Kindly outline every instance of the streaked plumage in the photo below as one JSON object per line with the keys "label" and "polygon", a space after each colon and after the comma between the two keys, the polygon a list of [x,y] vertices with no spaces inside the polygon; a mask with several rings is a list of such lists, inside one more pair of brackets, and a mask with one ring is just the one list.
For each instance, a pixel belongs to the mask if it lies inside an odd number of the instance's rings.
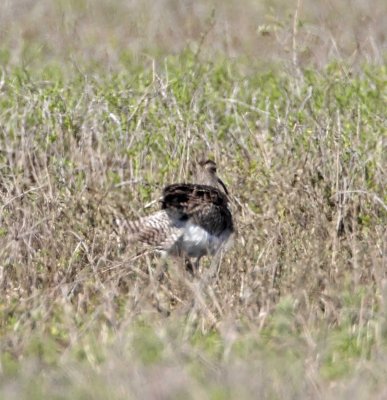
{"label": "streaked plumage", "polygon": [[234,231],[232,216],[228,206],[228,192],[223,182],[216,175],[216,164],[210,160],[198,162],[196,178],[196,183],[180,183],[167,186],[163,190],[161,202],[161,210],[149,216],[128,223],[129,241],[138,241],[146,243],[167,254],[187,258],[196,258],[196,266],[203,255],[213,255],[223,246]]}

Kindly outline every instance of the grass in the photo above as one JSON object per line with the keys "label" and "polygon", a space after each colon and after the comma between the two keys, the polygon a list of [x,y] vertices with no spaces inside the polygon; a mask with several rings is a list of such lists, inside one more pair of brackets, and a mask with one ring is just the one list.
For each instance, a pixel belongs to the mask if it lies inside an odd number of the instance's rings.
{"label": "grass", "polygon": [[[14,7],[5,3],[2,15],[14,16],[14,25],[1,31],[3,47],[0,52],[3,68],[0,83],[0,398],[112,398],[268,398],[383,398],[386,392],[387,325],[386,226],[386,125],[385,114],[387,70],[377,11],[383,8],[383,1],[368,12],[374,23],[367,40],[361,41],[357,57],[350,57],[352,42],[332,28],[332,41],[310,45],[307,39],[312,27],[324,30],[327,26],[313,16],[316,11],[307,1],[298,26],[296,45],[290,53],[277,53],[280,60],[271,59],[293,25],[293,18],[280,13],[280,2],[271,2],[275,16],[276,36],[271,33],[267,59],[260,58],[250,36],[259,7],[247,2],[243,12],[231,1],[224,6],[214,2],[215,16],[206,5],[180,10],[181,28],[177,24],[168,37],[165,24],[176,20],[177,9],[164,2],[167,19],[155,30],[152,5],[147,14],[141,6],[118,1],[111,3],[50,3],[42,1],[31,10],[41,23],[33,29],[24,18],[23,1]],[[190,179],[192,160],[204,156],[216,159],[220,175],[229,187],[238,234],[231,248],[223,257],[215,277],[209,275],[210,260],[204,261],[200,277],[192,279],[170,262],[167,281],[157,281],[158,255],[127,245],[123,222],[153,211],[157,206],[143,207],[157,197],[164,184]],[[135,15],[142,15],[145,22],[141,44],[131,39],[127,49],[122,46]],[[358,38],[366,35],[356,23],[363,9],[360,1],[345,24],[360,30]],[[229,21],[229,43],[226,50],[218,29]],[[24,28],[24,48],[13,29]],[[320,10],[331,24],[331,11],[322,4]],[[130,13],[132,21],[122,32],[118,29]],[[244,23],[237,44],[237,20]],[[173,39],[180,28],[181,42]],[[334,46],[341,52],[330,58]],[[58,33],[66,34],[58,46]],[[109,55],[100,56],[103,46]]]}

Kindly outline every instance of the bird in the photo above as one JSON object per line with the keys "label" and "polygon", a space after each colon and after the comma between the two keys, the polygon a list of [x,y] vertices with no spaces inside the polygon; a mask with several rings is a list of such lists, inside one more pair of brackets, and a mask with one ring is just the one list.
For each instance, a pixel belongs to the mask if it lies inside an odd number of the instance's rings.
{"label": "bird", "polygon": [[[184,260],[186,268],[192,273],[198,270],[200,259],[207,255],[213,256],[223,249],[235,230],[232,214],[229,207],[229,193],[224,183],[217,175],[217,164],[212,160],[201,160],[196,163],[196,178],[195,183],[175,183],[164,187],[160,200],[161,206],[159,211],[134,221],[128,221],[127,228],[129,242],[141,242],[151,246],[166,256],[178,257]],[[195,259],[194,265],[190,260]]]}

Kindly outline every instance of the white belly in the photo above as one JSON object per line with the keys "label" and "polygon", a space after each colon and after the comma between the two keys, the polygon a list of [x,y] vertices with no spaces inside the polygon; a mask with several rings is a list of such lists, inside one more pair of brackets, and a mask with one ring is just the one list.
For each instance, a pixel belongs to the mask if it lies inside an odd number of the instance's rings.
{"label": "white belly", "polygon": [[210,233],[198,226],[193,224],[188,223],[185,228],[181,242],[181,250],[186,253],[190,257],[200,257],[207,254],[214,254],[219,248],[229,235],[230,234],[224,234],[218,237],[210,234]]}

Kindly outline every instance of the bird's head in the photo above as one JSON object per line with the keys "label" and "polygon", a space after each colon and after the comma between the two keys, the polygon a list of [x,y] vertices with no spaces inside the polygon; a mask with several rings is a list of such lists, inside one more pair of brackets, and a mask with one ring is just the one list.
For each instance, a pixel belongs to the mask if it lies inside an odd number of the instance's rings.
{"label": "bird's head", "polygon": [[198,162],[199,166],[210,174],[215,175],[217,172],[217,168],[216,164],[213,160],[207,159],[209,160],[201,160]]}
{"label": "bird's head", "polygon": [[217,175],[217,164],[212,160],[208,159],[206,160],[202,160],[198,161],[198,172],[197,177],[198,183],[200,183],[220,188],[222,190],[228,195],[228,191],[225,185],[222,181]]}

